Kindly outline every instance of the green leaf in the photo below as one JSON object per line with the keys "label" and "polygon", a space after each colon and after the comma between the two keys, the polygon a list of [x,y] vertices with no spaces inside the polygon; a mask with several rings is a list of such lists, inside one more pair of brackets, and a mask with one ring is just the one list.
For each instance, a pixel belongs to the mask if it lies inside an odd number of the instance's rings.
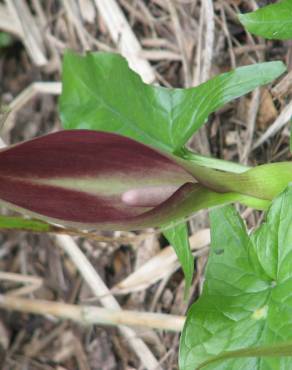
{"label": "green leaf", "polygon": [[125,59],[118,55],[110,53],[90,53],[83,57],[70,52],[65,55],[63,66],[63,89],[60,101],[60,112],[64,129],[91,129],[119,133],[155,147],[170,152],[178,151],[186,142],[196,130],[202,126],[210,114],[228,102],[251,91],[261,85],[271,82],[286,70],[282,62],[273,62],[251,65],[220,75],[197,87],[186,89],[172,89],[148,85],[142,82],[141,78],[129,68]]}
{"label": "green leaf", "polygon": [[242,220],[231,206],[214,210],[211,214],[211,235],[212,245],[206,273],[206,279],[202,295],[189,311],[181,339],[180,356],[180,370],[192,370],[204,364],[204,369],[228,370],[233,369],[254,369],[258,370],[277,369],[290,369],[292,365],[292,359],[286,357],[238,358],[207,365],[207,361],[228,351],[235,351],[246,348],[274,345],[278,345],[292,340],[291,324],[292,320],[292,226],[292,186],[289,186],[279,197],[275,199],[267,215],[266,222],[249,237]]}
{"label": "green leaf", "polygon": [[186,222],[176,225],[167,225],[171,228],[168,228],[162,232],[166,238],[173,247],[182,266],[183,271],[185,276],[185,299],[188,295],[189,291],[192,281],[194,270],[194,260],[189,243],[188,230]]}
{"label": "green leaf", "polygon": [[257,10],[257,11],[245,14],[240,14],[239,19],[246,29],[250,32],[256,35],[264,37],[268,39],[292,39],[292,0],[285,0],[278,3],[269,5]]}

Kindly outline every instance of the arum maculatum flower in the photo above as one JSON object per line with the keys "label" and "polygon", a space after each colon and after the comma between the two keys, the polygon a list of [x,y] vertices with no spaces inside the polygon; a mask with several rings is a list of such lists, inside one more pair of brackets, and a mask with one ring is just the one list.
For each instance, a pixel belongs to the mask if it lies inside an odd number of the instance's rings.
{"label": "arum maculatum flower", "polygon": [[[129,230],[160,226],[167,223],[187,216],[199,209],[236,200],[244,200],[258,197],[263,203],[277,192],[280,188],[272,189],[266,198],[258,182],[246,192],[246,184],[255,183],[252,170],[241,174],[227,174],[197,166],[173,155],[164,153],[126,137],[111,133],[86,130],[68,130],[46,135],[3,149],[0,153],[0,199],[1,203],[15,210],[37,218],[63,225],[91,229],[110,229]],[[255,178],[265,181],[263,169],[261,176]],[[292,169],[287,167],[286,172]]]}
{"label": "arum maculatum flower", "polygon": [[169,217],[186,198],[191,190],[196,188],[193,176],[171,157],[126,137],[110,133],[85,130],[69,130],[50,134],[9,147],[0,152],[0,201],[11,208],[26,214],[60,224],[88,228],[111,229],[136,229],[159,223]]}

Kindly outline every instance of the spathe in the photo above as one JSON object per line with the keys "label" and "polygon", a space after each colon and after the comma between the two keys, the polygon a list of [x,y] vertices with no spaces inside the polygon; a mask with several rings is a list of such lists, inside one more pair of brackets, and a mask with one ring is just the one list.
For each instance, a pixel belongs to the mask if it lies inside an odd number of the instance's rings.
{"label": "spathe", "polygon": [[50,134],[9,147],[0,152],[0,197],[1,201],[12,208],[41,219],[64,225],[70,225],[87,228],[109,229],[127,229],[135,224],[135,228],[139,228],[135,221],[137,217],[143,224],[143,214],[147,214],[157,206],[166,201],[186,183],[194,182],[194,178],[179,164],[171,157],[126,137],[110,133],[85,130],[69,130]]}

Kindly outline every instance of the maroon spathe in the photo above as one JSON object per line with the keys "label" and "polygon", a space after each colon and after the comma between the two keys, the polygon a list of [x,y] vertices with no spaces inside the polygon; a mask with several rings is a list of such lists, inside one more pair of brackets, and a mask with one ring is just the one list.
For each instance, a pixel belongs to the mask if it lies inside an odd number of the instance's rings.
{"label": "maroon spathe", "polygon": [[[138,190],[137,194],[144,191],[141,184],[145,178],[145,188],[151,194],[157,190],[161,192],[161,202],[156,200],[158,206],[166,201],[173,193],[185,184],[194,181],[191,175],[172,157],[133,140],[116,134],[85,130],[69,130],[50,134],[12,146],[0,152],[0,199],[11,206],[29,213],[41,218],[59,221],[63,224],[72,223],[93,225],[123,223],[143,218],[143,214],[155,213],[155,208],[146,204],[142,206],[132,206],[123,201],[123,194],[134,189],[133,195],[137,193],[135,183],[137,181]],[[92,179],[105,183],[108,188],[109,192],[87,191],[81,188],[59,186],[49,182],[54,179],[66,180],[66,183],[77,180],[88,181]],[[124,185],[131,184],[130,188],[123,189],[123,193],[111,193],[111,188],[117,181]],[[159,193],[154,199],[160,199]],[[153,189],[151,183],[153,179]],[[147,196],[142,198],[147,200]]]}

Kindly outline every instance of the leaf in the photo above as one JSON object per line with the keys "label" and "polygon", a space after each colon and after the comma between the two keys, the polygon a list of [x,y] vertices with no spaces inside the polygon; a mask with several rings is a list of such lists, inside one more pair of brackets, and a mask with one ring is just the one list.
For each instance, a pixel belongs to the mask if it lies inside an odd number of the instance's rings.
{"label": "leaf", "polygon": [[239,19],[240,21],[248,31],[256,35],[261,36],[268,39],[282,39],[280,40],[292,39],[292,0],[285,0],[274,4],[268,5],[253,12],[245,14],[240,14]]}
{"label": "leaf", "polygon": [[[292,197],[292,186],[290,186],[279,197],[275,199],[267,215],[266,222],[249,237],[242,220],[231,206],[214,210],[211,214],[211,235],[212,245],[206,273],[206,279],[202,295],[189,311],[181,339],[180,356],[180,370],[192,370],[200,366],[216,356],[221,356],[224,352],[240,350],[246,348],[279,345],[292,340],[291,322],[292,318],[292,300],[291,296],[292,284],[292,211],[291,207]],[[292,359],[277,357],[264,357],[260,359],[250,358],[231,359],[204,366],[204,370],[247,369],[259,370],[276,369],[288,369],[292,367]]]}
{"label": "leaf", "polygon": [[191,286],[194,270],[194,260],[189,243],[188,230],[186,222],[176,225],[168,225],[169,229],[164,230],[163,233],[166,238],[173,247],[182,266],[183,271],[185,276],[185,298],[188,296],[190,287]]}
{"label": "leaf", "polygon": [[286,70],[282,62],[270,62],[242,67],[230,72],[220,75],[197,87],[188,89],[172,89],[148,85],[142,82],[141,78],[129,68],[125,59],[118,55],[110,53],[89,53],[84,57],[76,55],[70,52],[65,55],[63,66],[63,89],[60,101],[60,113],[64,129],[88,129],[119,133],[144,143],[169,152],[176,152],[184,145],[194,132],[202,126],[210,114],[232,100],[251,91],[261,85],[271,82]]}

